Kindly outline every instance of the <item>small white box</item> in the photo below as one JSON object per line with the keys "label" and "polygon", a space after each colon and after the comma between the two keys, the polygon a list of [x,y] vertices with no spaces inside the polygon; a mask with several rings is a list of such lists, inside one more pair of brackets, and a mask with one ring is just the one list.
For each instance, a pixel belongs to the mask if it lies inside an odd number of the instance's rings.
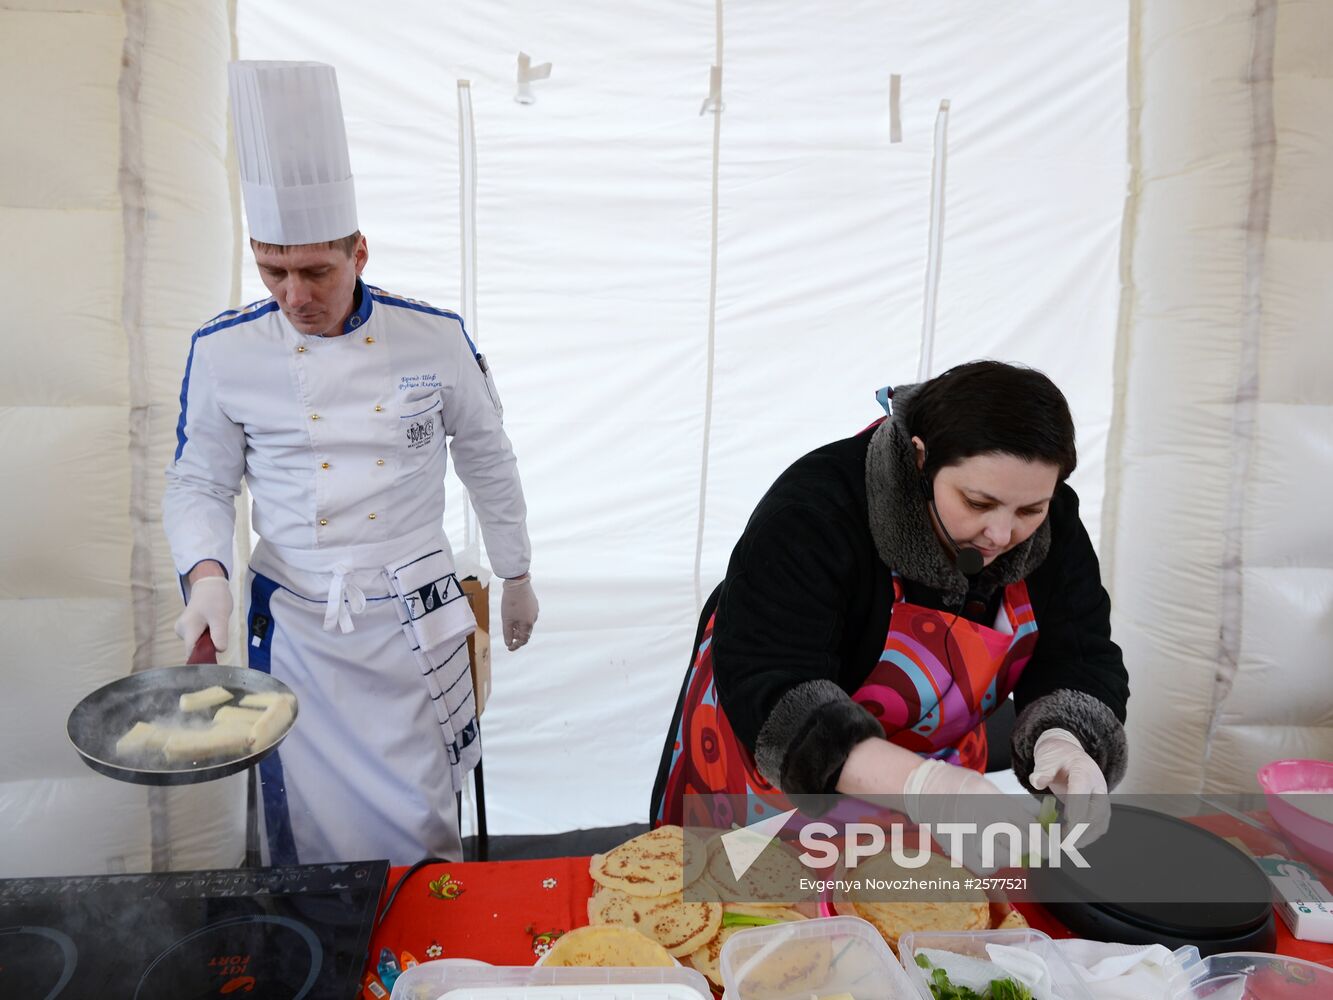
{"label": "small white box", "polygon": [[1276,855],[1255,858],[1277,891],[1276,909],[1295,937],[1302,940],[1333,944],[1333,896],[1307,865]]}

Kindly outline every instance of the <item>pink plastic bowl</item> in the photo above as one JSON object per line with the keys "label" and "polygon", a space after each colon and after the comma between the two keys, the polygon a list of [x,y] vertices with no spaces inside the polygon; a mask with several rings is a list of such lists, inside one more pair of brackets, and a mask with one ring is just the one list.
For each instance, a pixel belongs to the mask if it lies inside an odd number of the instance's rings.
{"label": "pink plastic bowl", "polygon": [[1266,795],[1270,815],[1292,844],[1311,860],[1333,873],[1333,823],[1299,808],[1303,796],[1282,793],[1305,792],[1322,793],[1320,805],[1333,800],[1333,761],[1306,759],[1289,759],[1272,762],[1259,770],[1257,776],[1259,783]]}

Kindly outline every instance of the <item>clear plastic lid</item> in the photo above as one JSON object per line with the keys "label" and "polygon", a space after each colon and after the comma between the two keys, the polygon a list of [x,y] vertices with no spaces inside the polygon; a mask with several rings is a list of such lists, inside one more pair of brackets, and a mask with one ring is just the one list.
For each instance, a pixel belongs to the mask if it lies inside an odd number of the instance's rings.
{"label": "clear plastic lid", "polygon": [[720,971],[728,1000],[849,1000],[915,1000],[915,990],[877,930],[869,923],[857,917],[833,917],[777,924],[738,932],[727,940],[720,955]]}
{"label": "clear plastic lid", "polygon": [[712,1000],[708,981],[698,971],[682,968],[595,968],[465,965],[449,958],[421,964],[405,971],[394,983],[391,1000],[531,1000]]}
{"label": "clear plastic lid", "polygon": [[914,986],[917,996],[926,1000],[934,1000],[929,984],[929,973],[918,965],[915,959],[917,950],[925,948],[948,951],[982,960],[990,960],[985,947],[990,944],[1020,948],[1031,952],[1044,961],[1051,973],[1053,993],[1063,1000],[1093,1000],[1081,978],[1057,950],[1049,936],[1037,929],[1016,929],[963,932],[911,932],[903,934],[897,943],[902,967]]}
{"label": "clear plastic lid", "polygon": [[1333,997],[1333,968],[1307,961],[1264,953],[1224,953],[1210,956],[1184,969],[1171,982],[1174,1000],[1317,1000]]}

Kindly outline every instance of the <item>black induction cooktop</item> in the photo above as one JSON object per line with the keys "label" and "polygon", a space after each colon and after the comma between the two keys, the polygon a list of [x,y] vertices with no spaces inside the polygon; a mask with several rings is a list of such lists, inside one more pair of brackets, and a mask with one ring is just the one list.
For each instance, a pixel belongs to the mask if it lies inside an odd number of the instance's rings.
{"label": "black induction cooktop", "polygon": [[0,998],[19,1000],[73,1000],[113,998],[128,1000],[195,1000],[231,996],[253,1000],[351,1000],[356,997],[373,923],[389,865],[386,861],[257,869],[0,880]]}

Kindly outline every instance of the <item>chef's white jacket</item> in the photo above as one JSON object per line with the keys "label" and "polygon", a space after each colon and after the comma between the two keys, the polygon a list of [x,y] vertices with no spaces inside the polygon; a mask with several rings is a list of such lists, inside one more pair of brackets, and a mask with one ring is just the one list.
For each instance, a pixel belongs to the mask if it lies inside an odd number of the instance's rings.
{"label": "chef's white jacket", "polygon": [[164,521],[177,571],[184,576],[201,561],[213,558],[232,574],[234,503],[243,475],[252,495],[255,531],[279,550],[328,551],[331,565],[340,553],[383,550],[397,540],[442,525],[445,502],[444,478],[449,452],[476,508],[492,569],[503,578],[518,577],[528,570],[530,555],[524,499],[513,450],[503,429],[495,390],[457,315],[358,282],[359,306],[338,337],[305,336],[290,325],[272,298],[217,316],[193,335],[182,387],[176,449],[163,502]]}

